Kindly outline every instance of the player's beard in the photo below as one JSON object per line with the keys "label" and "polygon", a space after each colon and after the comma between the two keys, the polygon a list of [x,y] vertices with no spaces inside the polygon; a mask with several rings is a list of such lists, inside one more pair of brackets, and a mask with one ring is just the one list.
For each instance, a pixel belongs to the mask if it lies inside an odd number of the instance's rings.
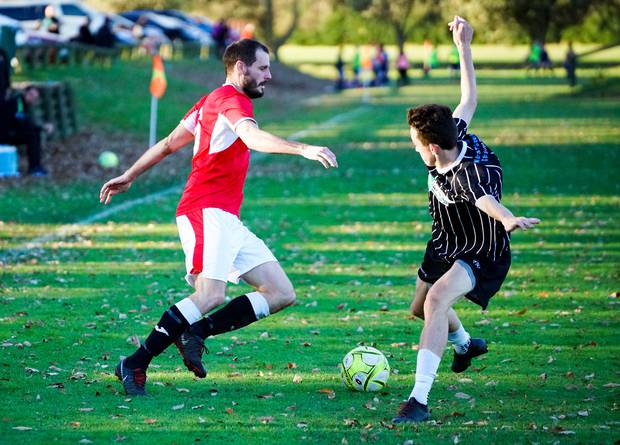
{"label": "player's beard", "polygon": [[266,82],[263,82],[261,85],[257,84],[256,80],[249,76],[245,76],[244,83],[242,88],[245,94],[252,99],[259,98],[264,95],[264,86]]}

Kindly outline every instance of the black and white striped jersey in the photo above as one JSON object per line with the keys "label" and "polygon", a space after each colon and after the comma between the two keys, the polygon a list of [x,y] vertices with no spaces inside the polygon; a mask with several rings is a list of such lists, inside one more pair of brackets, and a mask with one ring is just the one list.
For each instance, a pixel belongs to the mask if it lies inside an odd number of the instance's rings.
{"label": "black and white striped jersey", "polygon": [[468,257],[481,257],[494,261],[509,252],[509,236],[502,224],[475,206],[476,200],[488,194],[500,202],[502,193],[502,169],[498,158],[475,134],[467,134],[467,123],[460,119],[455,119],[458,131],[458,157],[452,164],[444,168],[429,167],[428,185],[429,189],[429,211],[433,219],[432,232],[432,244],[436,255],[448,261]]}

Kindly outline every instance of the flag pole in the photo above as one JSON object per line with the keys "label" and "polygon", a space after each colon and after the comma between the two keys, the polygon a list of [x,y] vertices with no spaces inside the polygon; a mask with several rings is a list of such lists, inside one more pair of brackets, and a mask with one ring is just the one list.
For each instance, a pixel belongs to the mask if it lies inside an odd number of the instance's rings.
{"label": "flag pole", "polygon": [[149,141],[149,147],[155,145],[157,136],[157,112],[158,100],[164,95],[167,85],[163,61],[157,51],[153,49],[152,53],[153,71],[151,81],[149,88],[151,95],[150,120]]}
{"label": "flag pole", "polygon": [[149,143],[149,147],[152,147],[156,142],[157,120],[157,111],[158,99],[153,95],[151,95],[150,119]]}

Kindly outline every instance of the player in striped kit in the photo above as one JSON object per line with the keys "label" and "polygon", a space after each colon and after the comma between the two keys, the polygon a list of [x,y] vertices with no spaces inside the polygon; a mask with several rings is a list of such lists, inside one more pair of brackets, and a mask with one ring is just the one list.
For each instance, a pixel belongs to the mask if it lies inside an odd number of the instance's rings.
{"label": "player in striped kit", "polygon": [[392,422],[420,422],[429,419],[428,395],[436,375],[443,351],[448,340],[454,345],[452,371],[459,373],[468,369],[472,359],[487,352],[486,342],[482,339],[471,338],[465,330],[452,306],[464,296],[485,309],[490,299],[500,288],[508,272],[511,262],[509,233],[518,228],[526,230],[539,222],[536,218],[516,217],[500,203],[502,192],[502,170],[498,157],[475,135],[467,133],[467,127],[473,116],[477,105],[476,83],[471,53],[472,28],[468,22],[457,16],[449,25],[461,59],[461,101],[453,112],[446,106],[431,104],[409,109],[407,114],[412,142],[429,171],[429,211],[433,219],[431,240],[428,242],[423,262],[418,272],[415,295],[411,308],[413,313],[424,320],[416,363],[415,385],[406,403],[402,404],[399,412]]}

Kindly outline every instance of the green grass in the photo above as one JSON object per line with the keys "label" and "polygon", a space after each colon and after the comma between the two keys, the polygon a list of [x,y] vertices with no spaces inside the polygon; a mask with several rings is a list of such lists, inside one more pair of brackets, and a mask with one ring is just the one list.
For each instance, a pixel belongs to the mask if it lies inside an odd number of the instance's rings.
{"label": "green grass", "polygon": [[[516,212],[542,218],[539,228],[513,236],[513,267],[504,285],[485,313],[466,301],[456,307],[470,333],[489,339],[491,351],[462,376],[449,372],[450,352],[446,352],[430,400],[434,424],[392,428],[389,421],[411,388],[421,322],[409,319],[408,309],[429,229],[425,169],[407,139],[404,111],[408,106],[431,101],[455,105],[459,87],[439,78],[396,91],[378,88],[365,103],[352,91],[280,110],[276,98],[266,99],[256,112],[262,127],[285,136],[357,107],[364,107],[354,119],[314,133],[304,140],[330,145],[339,156],[340,169],[328,172],[307,160],[282,156],[267,156],[255,162],[247,182],[242,218],[273,250],[297,287],[298,305],[240,331],[208,340],[208,378],[194,381],[171,349],[156,359],[149,375],[150,398],[126,398],[112,373],[120,355],[132,353],[131,336],[145,337],[165,307],[188,294],[183,280],[183,259],[173,219],[178,194],[114,215],[108,222],[86,225],[3,266],[0,291],[0,386],[4,402],[0,408],[0,432],[3,443],[78,443],[84,439],[97,443],[375,443],[612,443],[620,438],[617,407],[620,362],[618,301],[620,242],[617,166],[620,162],[618,97],[570,93],[561,79],[522,79],[519,73],[484,71],[479,78],[480,106],[471,127],[500,155],[505,171],[504,203]],[[0,190],[0,248],[5,252],[101,209],[95,198],[103,177],[74,183],[15,186]],[[83,124],[143,134],[146,109],[142,110],[140,67],[122,66],[100,74],[109,87],[80,92],[77,100],[97,104],[84,115]],[[350,393],[340,382],[337,365],[343,354],[361,342],[383,349],[395,371],[385,392],[373,394]],[[203,88],[197,83],[171,80],[164,129],[173,125]],[[116,204],[184,180],[184,173],[176,177],[151,176]],[[66,74],[87,85],[90,71]],[[231,286],[231,297],[246,291],[244,286]],[[327,388],[336,392],[333,400],[319,390]],[[141,114],[135,124],[128,123],[133,112]],[[101,109],[119,104],[112,114]],[[132,101],[122,84],[132,87]]]}

